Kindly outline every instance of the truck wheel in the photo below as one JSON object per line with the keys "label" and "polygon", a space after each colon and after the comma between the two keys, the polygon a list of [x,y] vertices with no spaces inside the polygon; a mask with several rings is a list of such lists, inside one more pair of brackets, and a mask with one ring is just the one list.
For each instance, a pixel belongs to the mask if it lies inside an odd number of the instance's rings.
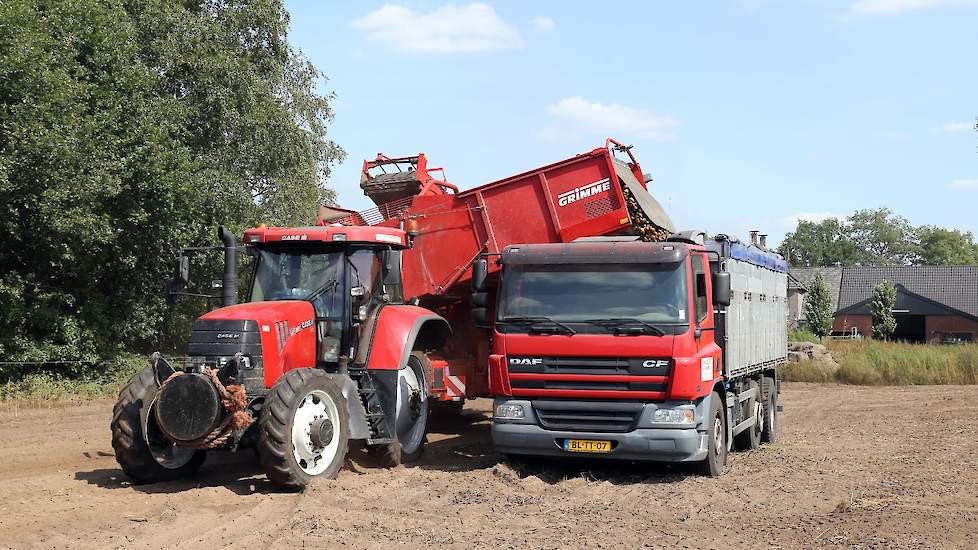
{"label": "truck wheel", "polygon": [[719,393],[713,392],[710,398],[710,412],[707,418],[707,428],[708,449],[707,457],[699,464],[702,475],[717,477],[723,474],[723,470],[726,463],[727,453],[727,446],[725,416],[725,406]]}
{"label": "truck wheel", "polygon": [[[756,398],[750,398],[747,403],[747,409],[755,420],[755,424],[746,430],[736,435],[734,439],[735,447],[741,451],[748,451],[753,450],[760,446],[764,420],[763,407],[761,401]],[[749,388],[759,388],[758,383],[752,379],[749,383]]]}
{"label": "truck wheel", "polygon": [[427,437],[427,425],[430,409],[430,401],[426,382],[425,373],[428,366],[426,357],[420,351],[409,355],[407,367],[399,370],[397,379],[396,406],[394,425],[395,441],[387,444],[368,446],[366,451],[387,467],[393,467],[406,462],[417,460],[423,452]]}
{"label": "truck wheel", "polygon": [[302,489],[314,478],[334,478],[343,465],[348,450],[349,428],[347,405],[340,387],[321,370],[310,368],[299,368],[287,372],[276,382],[264,403],[259,422],[257,451],[264,470],[273,482],[289,488]]}
{"label": "truck wheel", "polygon": [[762,385],[765,397],[764,418],[763,429],[761,435],[762,440],[769,443],[776,443],[777,439],[778,417],[777,409],[778,403],[778,398],[776,382],[774,377],[766,376],[762,378]]}
{"label": "truck wheel", "polygon": [[205,452],[176,446],[164,436],[156,423],[155,416],[151,411],[158,390],[152,366],[134,375],[122,390],[114,407],[111,423],[112,444],[117,460],[125,474],[137,483],[152,483],[190,477],[198,470],[205,458]]}

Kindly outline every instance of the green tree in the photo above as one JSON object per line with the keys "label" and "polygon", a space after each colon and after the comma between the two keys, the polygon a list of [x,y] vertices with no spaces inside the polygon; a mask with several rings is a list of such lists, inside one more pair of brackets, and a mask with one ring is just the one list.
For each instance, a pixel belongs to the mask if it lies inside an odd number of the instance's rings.
{"label": "green tree", "polygon": [[914,237],[914,230],[906,218],[896,215],[887,207],[875,209],[858,210],[846,219],[846,231],[853,242],[860,251],[861,262],[876,265],[910,265],[916,258],[918,249]]}
{"label": "green tree", "polygon": [[216,224],[223,223],[238,231],[257,222],[289,224],[310,222],[319,203],[333,198],[324,181],[343,151],[327,137],[331,96],[318,93],[324,76],[287,42],[288,15],[277,0],[146,0],[6,0],[0,3],[0,233],[0,329],[0,359],[98,358],[127,348],[143,351],[184,337],[187,311],[167,309],[161,291],[174,250],[187,244],[213,244]]}
{"label": "green tree", "polygon": [[822,274],[817,271],[809,287],[804,300],[804,311],[807,327],[812,333],[821,338],[831,334],[833,321],[833,309],[832,296]]}
{"label": "green tree", "polygon": [[971,265],[978,264],[978,245],[974,241],[972,233],[926,225],[917,228],[917,236],[919,243],[919,257],[917,263],[925,265]]}
{"label": "green tree", "polygon": [[829,218],[820,222],[800,220],[795,230],[786,234],[778,250],[792,266],[810,266],[852,265],[860,261],[861,257],[860,251],[850,238],[845,225],[836,218]]}
{"label": "green tree", "polygon": [[895,306],[896,296],[896,290],[893,284],[885,279],[874,287],[873,295],[871,304],[872,318],[872,331],[874,339],[888,340],[896,329],[896,320],[892,312]]}

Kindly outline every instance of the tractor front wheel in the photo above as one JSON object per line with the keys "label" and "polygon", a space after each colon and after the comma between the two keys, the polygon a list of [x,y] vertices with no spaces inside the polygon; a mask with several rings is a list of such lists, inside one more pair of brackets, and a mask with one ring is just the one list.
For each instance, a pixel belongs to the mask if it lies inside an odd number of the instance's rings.
{"label": "tractor front wheel", "polygon": [[259,422],[258,451],[260,461],[269,478],[277,484],[294,489],[304,488],[311,480],[318,477],[330,479],[335,477],[343,465],[348,449],[349,425],[346,401],[339,386],[321,370],[310,368],[300,368],[286,372],[275,384],[265,401]]}
{"label": "tractor front wheel", "polygon": [[192,476],[199,469],[205,458],[205,452],[197,450],[178,447],[166,438],[158,426],[152,410],[158,391],[152,366],[147,368],[134,375],[122,390],[114,407],[111,424],[112,444],[117,460],[125,474],[137,483],[153,483],[178,479]]}

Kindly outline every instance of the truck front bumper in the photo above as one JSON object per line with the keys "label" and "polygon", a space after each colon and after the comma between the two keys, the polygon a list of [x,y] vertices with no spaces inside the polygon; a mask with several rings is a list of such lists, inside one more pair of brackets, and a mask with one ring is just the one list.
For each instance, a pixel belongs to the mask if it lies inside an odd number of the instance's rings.
{"label": "truck front bumper", "polygon": [[[528,401],[520,401],[529,415],[521,421],[494,419],[491,430],[492,440],[497,451],[506,454],[560,457],[610,459],[664,462],[696,462],[706,458],[708,441],[706,433],[694,427],[649,427],[640,422],[636,428],[624,433],[581,431],[563,431],[546,429],[537,424]],[[582,440],[611,441],[611,452],[572,452],[564,449],[564,442],[569,439]],[[653,411],[656,405],[648,405]],[[497,404],[507,400],[497,400]]]}

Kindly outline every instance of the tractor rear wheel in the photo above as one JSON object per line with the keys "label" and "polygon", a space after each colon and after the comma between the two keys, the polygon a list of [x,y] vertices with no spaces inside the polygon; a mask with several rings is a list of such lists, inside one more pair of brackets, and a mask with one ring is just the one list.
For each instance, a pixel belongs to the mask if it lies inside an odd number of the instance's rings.
{"label": "tractor rear wheel", "polygon": [[427,424],[430,413],[430,402],[425,374],[430,369],[424,353],[416,352],[409,356],[407,365],[398,371],[394,427],[394,441],[386,444],[367,446],[367,452],[387,467],[393,467],[403,463],[417,460],[423,452],[427,439]]}
{"label": "tractor rear wheel", "polygon": [[117,460],[125,474],[137,483],[153,483],[178,479],[192,476],[199,469],[205,458],[205,452],[176,446],[164,436],[157,424],[155,414],[151,414],[158,392],[153,368],[150,366],[133,376],[121,391],[114,407],[111,424],[112,444]]}
{"label": "tractor rear wheel", "polygon": [[342,467],[347,454],[349,439],[349,425],[347,404],[339,385],[321,370],[310,368],[301,368],[287,371],[275,384],[266,399],[260,417],[257,449],[260,461],[269,479],[278,484],[293,489],[302,489],[314,478],[334,478]]}

